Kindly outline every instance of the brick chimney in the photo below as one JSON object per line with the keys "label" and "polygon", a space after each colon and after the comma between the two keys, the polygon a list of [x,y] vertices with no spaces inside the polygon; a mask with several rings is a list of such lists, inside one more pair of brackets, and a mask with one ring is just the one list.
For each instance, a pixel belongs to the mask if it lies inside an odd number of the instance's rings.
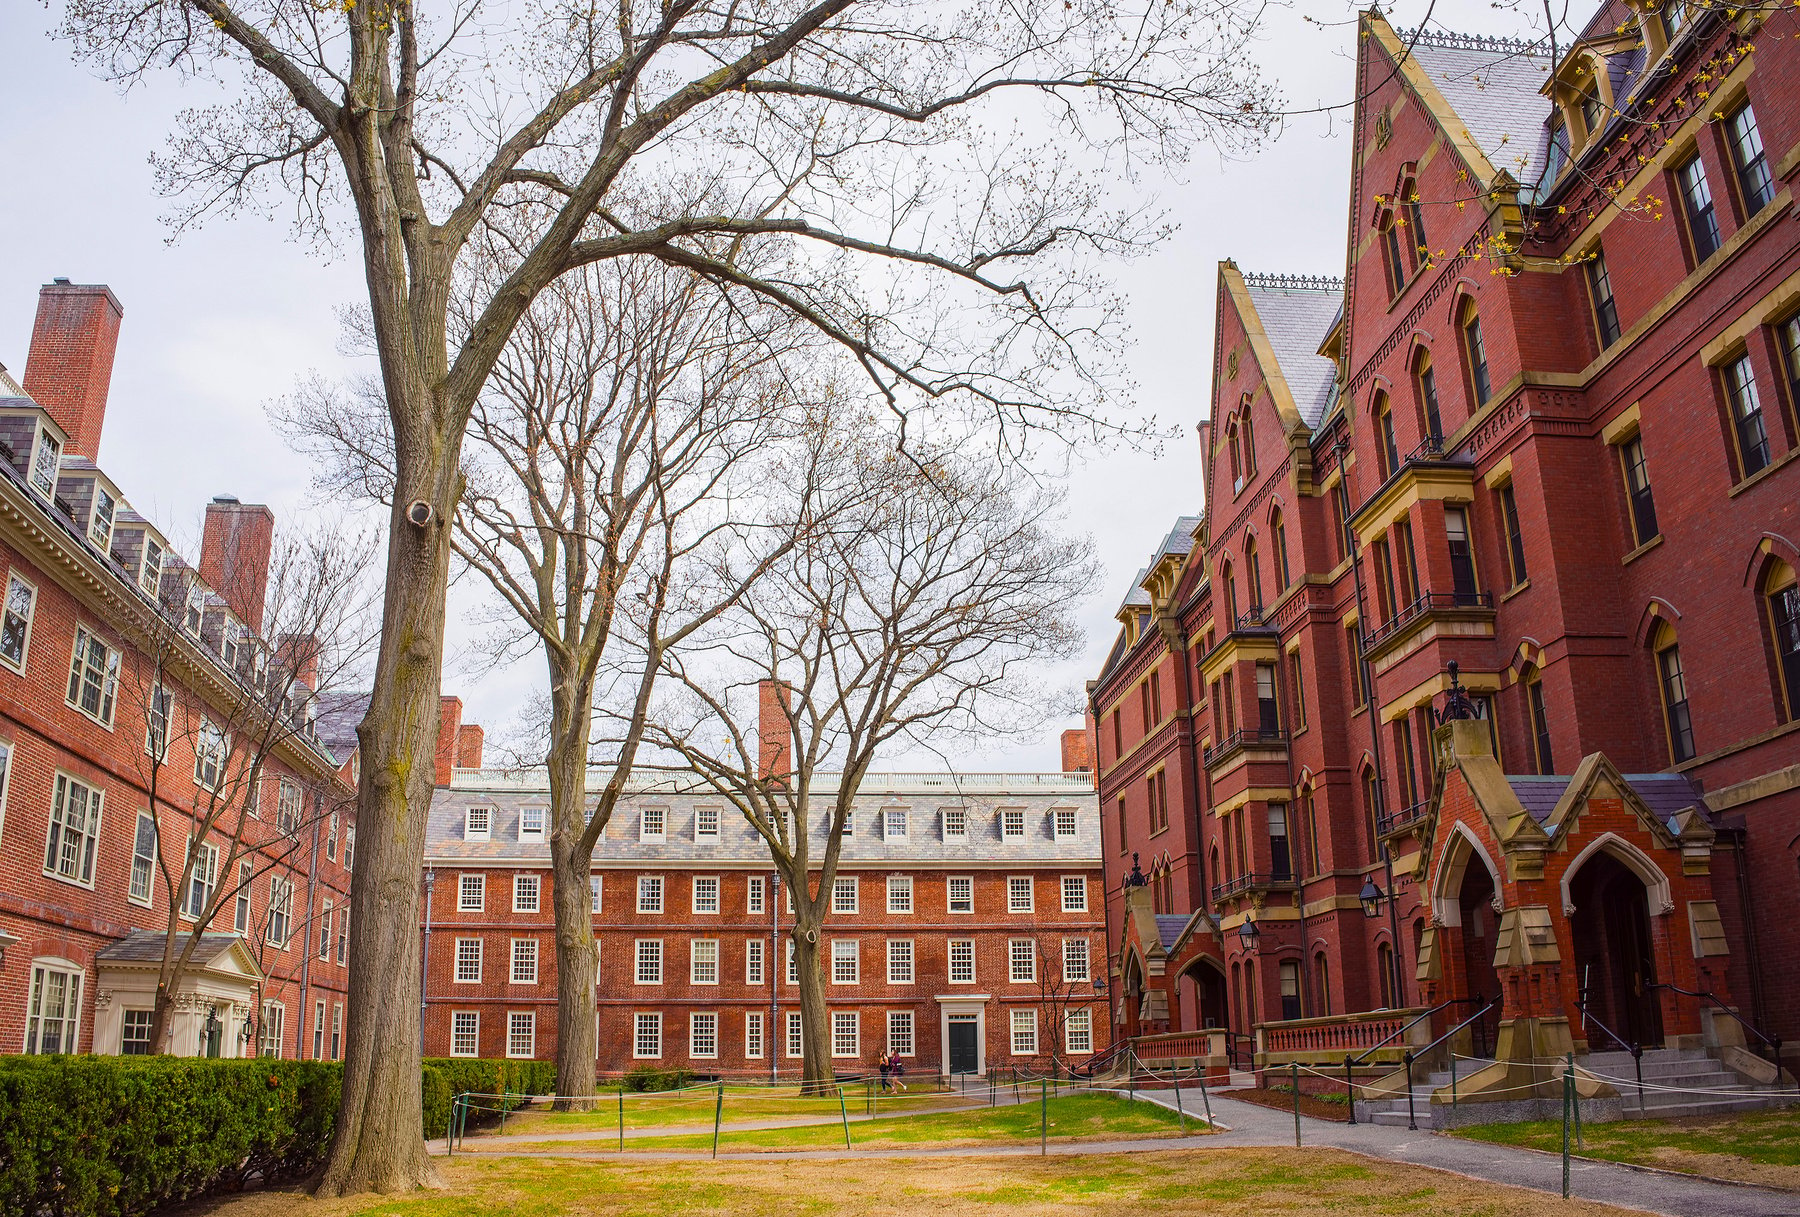
{"label": "brick chimney", "polygon": [[295,679],[309,690],[317,692],[319,679],[321,643],[315,635],[283,634],[277,641],[276,660],[281,666],[294,672]]}
{"label": "brick chimney", "polygon": [[213,589],[254,633],[260,635],[264,612],[274,526],[273,512],[265,505],[243,504],[234,497],[221,494],[206,507],[199,570],[200,578]]}
{"label": "brick chimney", "polygon": [[473,724],[465,724],[460,727],[457,738],[456,767],[467,769],[478,769],[483,767],[483,758],[485,733],[481,726]]}
{"label": "brick chimney", "polygon": [[1069,773],[1093,771],[1093,751],[1090,730],[1085,728],[1065,730],[1060,737],[1062,764],[1062,772]]}
{"label": "brick chimney", "polygon": [[44,408],[69,436],[67,452],[97,459],[122,315],[122,305],[105,285],[72,285],[68,279],[59,279],[42,287],[22,388]]}
{"label": "brick chimney", "polygon": [[435,754],[435,784],[440,787],[446,787],[450,785],[457,759],[463,703],[459,697],[451,695],[440,695],[440,727]]}
{"label": "brick chimney", "polygon": [[789,717],[789,689],[783,682],[764,680],[759,683],[759,778],[786,777],[792,772],[792,737]]}

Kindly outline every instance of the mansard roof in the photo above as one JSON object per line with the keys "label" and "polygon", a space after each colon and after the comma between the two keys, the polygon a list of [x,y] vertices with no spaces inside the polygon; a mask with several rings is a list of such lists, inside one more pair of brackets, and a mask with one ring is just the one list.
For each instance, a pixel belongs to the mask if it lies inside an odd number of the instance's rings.
{"label": "mansard roof", "polygon": [[1528,186],[1536,182],[1545,165],[1551,102],[1542,93],[1553,63],[1547,46],[1514,39],[1427,31],[1400,31],[1396,37],[1449,108],[1450,115],[1437,115],[1441,124],[1460,123],[1459,128],[1446,132],[1454,137],[1465,136],[1483,154],[1491,167]]}
{"label": "mansard roof", "polygon": [[1262,328],[1301,421],[1310,429],[1315,428],[1326,413],[1336,372],[1333,362],[1317,353],[1335,323],[1343,301],[1343,281],[1336,278],[1245,273],[1243,279],[1249,301]]}

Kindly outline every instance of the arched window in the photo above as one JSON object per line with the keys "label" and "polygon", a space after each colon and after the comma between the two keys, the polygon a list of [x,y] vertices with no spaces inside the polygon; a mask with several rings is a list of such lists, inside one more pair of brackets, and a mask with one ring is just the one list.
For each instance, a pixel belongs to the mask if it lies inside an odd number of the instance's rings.
{"label": "arched window", "polygon": [[1214,844],[1211,851],[1211,871],[1213,883],[1216,887],[1223,884],[1227,877],[1221,867],[1221,854],[1218,845]]}
{"label": "arched window", "polygon": [[1235,629],[1238,617],[1238,609],[1234,576],[1230,563],[1226,563],[1221,569],[1221,579],[1227,618],[1227,629]]}
{"label": "arched window", "polygon": [[1465,300],[1462,305],[1459,322],[1472,399],[1477,408],[1485,405],[1491,393],[1488,359],[1480,319],[1473,300]]}
{"label": "arched window", "polygon": [[1319,1016],[1328,1016],[1332,1013],[1329,980],[1329,964],[1326,952],[1320,951],[1314,955],[1314,972]]}
{"label": "arched window", "polygon": [[1300,799],[1303,839],[1310,874],[1317,875],[1323,872],[1323,867],[1319,844],[1317,821],[1313,788],[1309,785],[1302,789]]}
{"label": "arched window", "polygon": [[1782,562],[1774,562],[1764,579],[1763,590],[1767,605],[1781,697],[1777,706],[1778,715],[1786,722],[1800,717],[1800,586],[1793,568]]}
{"label": "arched window", "polygon": [[1244,558],[1246,566],[1248,601],[1249,610],[1253,613],[1259,612],[1261,605],[1261,590],[1260,561],[1254,536],[1248,536],[1245,542]]}
{"label": "arched window", "polygon": [[1244,476],[1248,478],[1254,476],[1257,466],[1255,446],[1253,417],[1247,405],[1243,411],[1241,419],[1243,446]]}
{"label": "arched window", "polygon": [[1377,969],[1380,977],[1381,1009],[1396,1009],[1402,1004],[1397,989],[1398,978],[1394,953],[1392,945],[1384,941],[1377,946]]}
{"label": "arched window", "polygon": [[1228,429],[1228,448],[1230,468],[1232,476],[1234,493],[1242,488],[1243,479],[1242,450],[1237,426],[1233,424]]}
{"label": "arched window", "polygon": [[1399,295],[1406,283],[1407,269],[1401,246],[1400,233],[1393,211],[1383,212],[1378,222],[1385,265],[1391,297]]}
{"label": "arched window", "polygon": [[1419,402],[1420,411],[1428,439],[1441,443],[1444,433],[1434,370],[1429,352],[1421,348],[1415,361],[1414,380]]}
{"label": "arched window", "polygon": [[1544,688],[1540,670],[1533,666],[1526,669],[1523,679],[1533,749],[1534,771],[1542,776],[1555,773]]}
{"label": "arched window", "polygon": [[1692,759],[1695,753],[1685,676],[1677,638],[1673,628],[1665,621],[1659,625],[1652,643],[1671,757],[1676,764]]}
{"label": "arched window", "polygon": [[1409,228],[1408,242],[1414,254],[1414,266],[1424,265],[1430,259],[1428,240],[1422,214],[1421,200],[1415,180],[1409,180],[1404,185],[1401,193],[1405,206],[1405,222]]}
{"label": "arched window", "polygon": [[1386,393],[1379,393],[1375,396],[1372,412],[1375,423],[1378,463],[1381,476],[1384,480],[1394,474],[1400,463],[1391,408]]}
{"label": "arched window", "polygon": [[1365,768],[1362,782],[1365,807],[1365,826],[1368,846],[1372,858],[1379,856],[1377,825],[1379,802],[1379,786],[1378,779],[1373,768]]}
{"label": "arched window", "polygon": [[1285,523],[1281,512],[1278,507],[1273,513],[1271,520],[1271,533],[1275,554],[1276,589],[1278,594],[1286,591],[1290,580],[1289,566],[1285,536]]}

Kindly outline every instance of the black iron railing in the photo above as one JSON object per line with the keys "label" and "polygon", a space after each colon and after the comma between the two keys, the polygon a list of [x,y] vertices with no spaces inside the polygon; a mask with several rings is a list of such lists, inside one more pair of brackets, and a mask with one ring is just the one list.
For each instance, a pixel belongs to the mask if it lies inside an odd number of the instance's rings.
{"label": "black iron railing", "polygon": [[[1709,991],[1691,991],[1671,983],[1651,983],[1650,989],[1667,989],[1677,994],[1710,1002],[1713,1008],[1730,1016],[1746,1031],[1750,1033],[1762,1046],[1770,1049],[1770,1058],[1777,1070],[1777,1078],[1781,1067],[1781,1049],[1783,1041],[1779,1035],[1769,1036],[1744,1018]],[[1796,1086],[1800,1089],[1800,1079]]]}
{"label": "black iron railing", "polygon": [[1203,750],[1203,763],[1209,765],[1240,748],[1252,745],[1286,743],[1289,734],[1283,730],[1267,730],[1257,727],[1246,727],[1234,732]]}
{"label": "black iron railing", "polygon": [[1224,882],[1213,885],[1211,889],[1212,899],[1216,902],[1254,891],[1292,888],[1297,881],[1291,872],[1254,872],[1237,876]]}
{"label": "black iron railing", "polygon": [[1371,653],[1387,640],[1430,612],[1449,609],[1492,609],[1494,602],[1492,592],[1439,592],[1425,591],[1408,604],[1398,609],[1395,615],[1365,635],[1363,649],[1365,654]]}
{"label": "black iron railing", "polygon": [[1431,799],[1427,798],[1391,813],[1384,813],[1377,817],[1377,835],[1384,837],[1396,834],[1415,826],[1425,818],[1432,804]]}

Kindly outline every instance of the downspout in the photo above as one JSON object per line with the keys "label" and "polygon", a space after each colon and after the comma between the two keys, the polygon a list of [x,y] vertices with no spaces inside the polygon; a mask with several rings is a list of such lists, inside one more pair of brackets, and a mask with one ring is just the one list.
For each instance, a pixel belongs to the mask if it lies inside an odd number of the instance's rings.
{"label": "downspout", "polygon": [[1747,830],[1741,826],[1722,830],[1722,835],[1729,834],[1734,855],[1738,891],[1751,986],[1751,1001],[1755,1024],[1759,1027],[1767,1026],[1768,1022],[1762,965],[1758,942],[1757,923],[1747,857]]}
{"label": "downspout", "polygon": [[1106,967],[1108,983],[1109,1041],[1112,1037],[1111,1030],[1119,1025],[1115,1003],[1118,997],[1118,986],[1113,983],[1111,921],[1111,906],[1106,884],[1107,865],[1106,826],[1107,819],[1106,810],[1100,799],[1100,786],[1102,775],[1099,744],[1100,737],[1098,705],[1095,699],[1097,682],[1089,682],[1087,689],[1089,713],[1093,715],[1096,726],[1093,743],[1096,802],[1098,806],[1101,852],[1103,931],[1108,949]]}
{"label": "downspout", "polygon": [[309,930],[302,958],[300,985],[300,1016],[296,1021],[297,1040],[293,1059],[303,1059],[303,1049],[307,1027],[307,1019],[310,1008],[310,965],[314,955],[312,935],[316,930],[314,923],[314,904],[317,897],[320,820],[323,810],[323,796],[315,793],[314,827],[308,877],[307,924]]}
{"label": "downspout", "polygon": [[[1292,752],[1292,731],[1285,749],[1289,797],[1287,816],[1290,860],[1296,883],[1296,906],[1299,916],[1300,956],[1299,964],[1301,979],[1302,1017],[1310,1017],[1315,1004],[1311,999],[1311,970],[1308,965],[1310,944],[1305,906],[1304,848],[1297,848],[1298,840],[1296,833],[1296,777]],[[1285,678],[1286,653],[1281,644],[1281,635],[1277,628],[1278,651],[1276,676],[1282,705],[1288,709],[1282,721],[1291,725],[1294,721],[1289,700],[1290,684]]]}

